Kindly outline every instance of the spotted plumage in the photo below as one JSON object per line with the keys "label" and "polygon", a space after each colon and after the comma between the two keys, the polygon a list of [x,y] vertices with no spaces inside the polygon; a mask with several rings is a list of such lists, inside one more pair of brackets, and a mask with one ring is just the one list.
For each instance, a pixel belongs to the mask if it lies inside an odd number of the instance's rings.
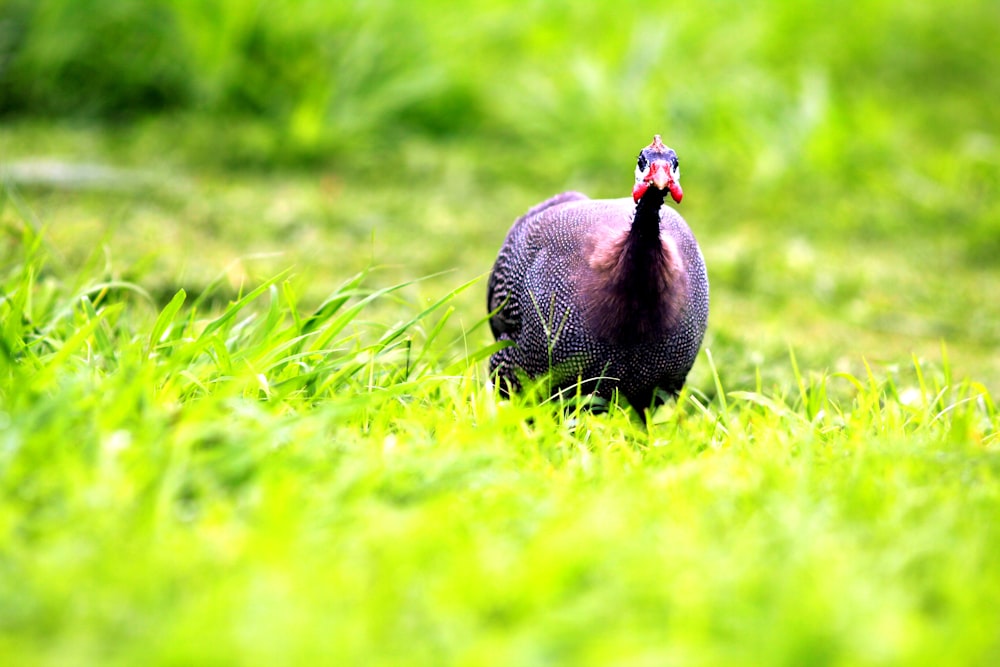
{"label": "spotted plumage", "polygon": [[699,247],[683,217],[662,202],[668,193],[678,203],[682,197],[676,153],[662,144],[659,135],[638,156],[633,199],[593,200],[577,192],[566,192],[539,204],[515,222],[501,248],[488,283],[488,303],[491,328],[497,340],[513,343],[492,355],[489,369],[503,391],[518,390],[524,377],[550,376],[553,394],[579,385],[584,392],[611,398],[617,389],[638,410],[653,404],[661,388],[666,396],[680,391],[697,354],[706,328],[709,302],[707,274]]}

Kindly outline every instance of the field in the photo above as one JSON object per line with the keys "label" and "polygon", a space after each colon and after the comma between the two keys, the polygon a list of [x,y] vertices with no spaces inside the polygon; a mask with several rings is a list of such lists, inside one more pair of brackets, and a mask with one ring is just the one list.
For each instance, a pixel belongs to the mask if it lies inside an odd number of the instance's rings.
{"label": "field", "polygon": [[[0,649],[3,665],[341,664],[346,665],[995,665],[1000,659],[1000,302],[993,293],[1000,277],[1000,146],[994,100],[1000,99],[1000,51],[992,48],[1000,4],[969,0],[948,5],[864,0],[830,11],[825,3],[730,2],[643,9],[597,3],[425,2],[6,0],[0,6]],[[629,195],[635,154],[656,132],[680,155],[685,196],[678,208],[698,237],[710,272],[712,311],[704,349],[678,401],[641,415],[622,407],[598,415],[528,395],[501,401],[486,381],[485,277],[511,221],[536,202],[569,188],[603,198]]]}

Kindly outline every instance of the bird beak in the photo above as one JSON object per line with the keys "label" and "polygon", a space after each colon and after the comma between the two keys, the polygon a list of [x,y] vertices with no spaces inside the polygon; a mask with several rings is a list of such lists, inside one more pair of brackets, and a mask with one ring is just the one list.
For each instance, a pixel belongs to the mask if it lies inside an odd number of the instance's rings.
{"label": "bird beak", "polygon": [[680,203],[683,196],[683,192],[679,184],[673,179],[669,164],[664,160],[654,160],[650,166],[649,177],[655,186],[660,190],[668,189],[672,197],[676,203]]}

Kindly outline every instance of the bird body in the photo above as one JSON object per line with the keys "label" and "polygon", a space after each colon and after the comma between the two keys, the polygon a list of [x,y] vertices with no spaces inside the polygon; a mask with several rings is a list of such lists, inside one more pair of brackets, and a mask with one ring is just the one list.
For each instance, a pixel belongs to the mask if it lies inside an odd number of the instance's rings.
{"label": "bird body", "polygon": [[[579,386],[583,392],[610,398],[617,389],[637,410],[652,405],[658,388],[671,395],[680,390],[697,354],[706,328],[708,311],[708,280],[700,249],[683,217],[662,203],[667,191],[679,202],[681,195],[676,156],[657,139],[640,156],[632,199],[593,200],[577,192],[566,192],[537,205],[514,223],[500,251],[490,277],[488,295],[491,328],[497,340],[513,343],[491,355],[490,370],[503,391],[520,389],[522,377],[550,376],[552,393]],[[667,159],[648,159],[663,152]]]}

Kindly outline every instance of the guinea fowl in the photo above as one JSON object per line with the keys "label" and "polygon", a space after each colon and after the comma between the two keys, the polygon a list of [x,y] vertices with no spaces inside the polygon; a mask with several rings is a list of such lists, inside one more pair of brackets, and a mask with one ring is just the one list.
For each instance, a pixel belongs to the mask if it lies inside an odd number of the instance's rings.
{"label": "guinea fowl", "polygon": [[709,306],[707,271],[698,245],[683,217],[663,203],[668,193],[678,204],[682,198],[677,155],[656,136],[638,155],[632,199],[593,200],[577,192],[566,192],[535,206],[513,224],[500,250],[487,286],[491,328],[496,340],[513,342],[490,356],[490,371],[503,394],[519,390],[523,379],[549,376],[552,395],[569,390],[611,398],[617,389],[638,411],[680,391],[697,355],[706,328]]}

